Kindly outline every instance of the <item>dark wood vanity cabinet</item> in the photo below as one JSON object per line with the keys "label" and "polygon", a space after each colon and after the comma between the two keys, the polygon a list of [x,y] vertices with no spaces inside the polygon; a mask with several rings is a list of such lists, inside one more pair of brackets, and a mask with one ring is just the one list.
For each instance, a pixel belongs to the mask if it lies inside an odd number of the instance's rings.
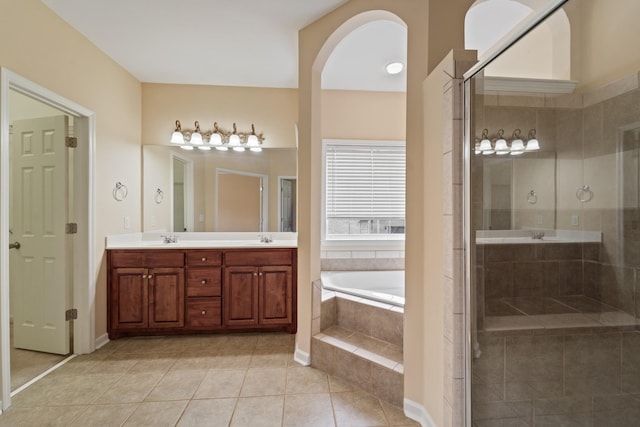
{"label": "dark wood vanity cabinet", "polygon": [[113,339],[121,336],[200,332],[217,332],[245,330],[283,330],[295,334],[297,318],[295,310],[297,249],[202,249],[172,250],[160,249],[138,250],[107,250],[108,272],[108,324],[109,336]]}
{"label": "dark wood vanity cabinet", "polygon": [[110,267],[109,282],[109,324],[110,330],[119,331],[136,331],[150,329],[178,328],[184,326],[184,254],[180,252],[155,253],[120,251],[112,254],[109,258]]}
{"label": "dark wood vanity cabinet", "polygon": [[186,253],[186,293],[187,297],[186,306],[186,327],[192,329],[207,329],[221,326],[222,260],[222,252],[209,250],[193,250]]}

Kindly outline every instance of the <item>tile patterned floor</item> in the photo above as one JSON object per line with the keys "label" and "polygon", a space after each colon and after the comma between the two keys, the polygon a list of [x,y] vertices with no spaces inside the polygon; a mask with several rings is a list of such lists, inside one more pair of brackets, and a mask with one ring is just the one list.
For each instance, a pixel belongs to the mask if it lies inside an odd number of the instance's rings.
{"label": "tile patterned floor", "polygon": [[286,334],[269,333],[173,337],[127,338],[113,341],[94,353],[76,357],[41,380],[13,397],[12,407],[0,416],[0,426],[207,426],[258,427],[262,426],[295,427],[333,426],[338,427],[413,426],[419,425],[405,417],[401,410],[316,369],[301,366],[293,361],[294,336]]}

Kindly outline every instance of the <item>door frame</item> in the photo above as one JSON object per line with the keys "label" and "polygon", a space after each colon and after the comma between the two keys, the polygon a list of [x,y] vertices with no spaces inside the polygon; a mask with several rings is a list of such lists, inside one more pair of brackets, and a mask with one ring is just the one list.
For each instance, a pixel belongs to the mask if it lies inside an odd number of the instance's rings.
{"label": "door frame", "polygon": [[13,90],[57,109],[74,117],[74,131],[79,140],[87,142],[78,145],[74,154],[74,176],[87,178],[74,180],[73,189],[75,202],[70,216],[78,223],[78,230],[73,250],[73,302],[78,311],[78,318],[73,323],[74,354],[90,353],[95,350],[95,310],[96,276],[95,235],[95,128],[96,120],[94,112],[47,89],[1,66],[0,71],[0,367],[1,381],[0,388],[1,410],[7,409],[11,403],[10,362],[10,335],[9,236],[7,231],[9,227],[10,158],[9,153],[9,92]]}
{"label": "door frame", "polygon": [[[171,209],[170,218],[171,229],[173,229],[174,221],[174,189],[173,185],[174,179],[174,160],[176,159],[184,163],[184,205],[185,227],[190,232],[195,231],[194,210],[194,163],[193,159],[172,150],[170,153],[170,173],[172,182],[170,188]],[[176,232],[183,230],[172,230]]]}
{"label": "door frame", "polygon": [[[282,189],[284,180],[292,180],[296,181],[296,193],[297,191],[297,176],[278,176],[278,195],[277,193],[278,201],[277,199],[278,207],[278,231],[282,233]],[[295,205],[296,216],[297,218],[297,194],[296,196],[296,207]],[[296,229],[297,231],[297,226]]]}

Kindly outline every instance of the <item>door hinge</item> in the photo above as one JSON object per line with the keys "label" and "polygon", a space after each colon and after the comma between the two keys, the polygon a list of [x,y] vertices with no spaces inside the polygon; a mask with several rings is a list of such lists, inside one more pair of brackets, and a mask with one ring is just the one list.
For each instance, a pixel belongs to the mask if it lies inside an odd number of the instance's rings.
{"label": "door hinge", "polygon": [[65,311],[65,319],[66,321],[78,319],[78,313],[77,309],[70,309]]}
{"label": "door hinge", "polygon": [[77,138],[75,137],[71,137],[67,136],[66,138],[65,136],[65,146],[69,148],[77,148]]}
{"label": "door hinge", "polygon": [[77,234],[77,223],[67,223],[65,227],[66,234]]}

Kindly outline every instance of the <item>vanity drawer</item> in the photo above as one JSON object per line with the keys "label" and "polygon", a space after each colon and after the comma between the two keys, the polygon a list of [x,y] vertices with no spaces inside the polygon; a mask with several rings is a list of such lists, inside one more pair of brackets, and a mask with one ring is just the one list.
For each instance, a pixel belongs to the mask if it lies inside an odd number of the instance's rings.
{"label": "vanity drawer", "polygon": [[195,300],[194,299],[187,301],[186,320],[186,327],[203,328],[221,326],[221,302],[220,298],[203,298]]}
{"label": "vanity drawer", "polygon": [[187,286],[186,292],[188,297],[198,297],[221,296],[221,287],[222,275],[220,267],[214,267],[212,268],[188,268],[186,280]]}
{"label": "vanity drawer", "polygon": [[202,250],[194,250],[192,251],[188,251],[186,255],[186,261],[188,266],[214,266],[221,265],[222,259],[222,251]]}
{"label": "vanity drawer", "polygon": [[125,251],[115,250],[111,251],[110,260],[112,267],[184,267],[184,253],[180,251],[159,250],[139,251]]}
{"label": "vanity drawer", "polygon": [[232,251],[225,252],[225,265],[230,266],[252,266],[275,265],[292,265],[292,250],[286,249],[279,250],[277,249],[270,249],[272,250],[250,251],[246,250]]}

